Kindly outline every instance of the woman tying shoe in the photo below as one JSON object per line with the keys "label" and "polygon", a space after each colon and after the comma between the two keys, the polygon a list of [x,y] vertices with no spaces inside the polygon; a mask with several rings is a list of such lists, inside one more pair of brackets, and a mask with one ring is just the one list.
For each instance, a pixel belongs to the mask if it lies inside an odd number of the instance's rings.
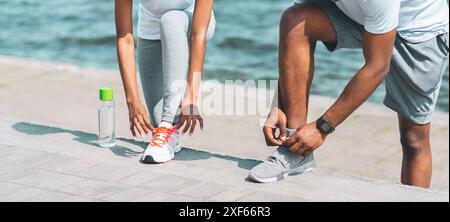
{"label": "woman tying shoe", "polygon": [[[134,137],[138,134],[145,138],[153,132],[153,137],[142,158],[143,162],[162,163],[172,160],[176,152],[181,149],[179,128],[184,125],[183,132],[193,133],[197,120],[203,129],[203,121],[199,114],[194,113],[204,60],[207,40],[211,39],[215,29],[215,20],[212,10],[213,0],[140,0],[137,30],[137,54],[139,71],[145,99],[150,116],[139,98],[136,70],[133,30],[132,11],[133,0],[115,0],[115,14],[117,38],[117,49],[120,71],[125,91],[129,113],[130,129]],[[179,115],[179,108],[182,101],[185,112]]]}

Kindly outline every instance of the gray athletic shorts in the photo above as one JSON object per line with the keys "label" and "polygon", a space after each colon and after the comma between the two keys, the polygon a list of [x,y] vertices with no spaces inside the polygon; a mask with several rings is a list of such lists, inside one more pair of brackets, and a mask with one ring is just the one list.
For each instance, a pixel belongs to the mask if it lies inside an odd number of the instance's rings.
{"label": "gray athletic shorts", "polygon": [[[448,66],[449,42],[448,33],[439,35],[432,39],[424,42],[416,43],[411,43],[397,35],[390,70],[385,80],[386,95],[384,100],[384,104],[391,109],[398,113],[403,117],[417,124],[427,124],[431,122],[431,116],[434,111],[442,82],[443,76]],[[353,21],[340,10],[335,4],[330,1],[324,0],[305,0],[319,6],[327,15],[337,34],[337,44],[324,43],[329,51],[333,51],[340,48],[362,48],[363,30],[363,26]]]}

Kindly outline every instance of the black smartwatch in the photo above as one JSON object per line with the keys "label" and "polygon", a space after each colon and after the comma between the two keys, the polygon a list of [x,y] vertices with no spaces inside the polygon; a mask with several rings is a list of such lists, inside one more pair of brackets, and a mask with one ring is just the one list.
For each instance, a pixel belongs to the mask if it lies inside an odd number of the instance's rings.
{"label": "black smartwatch", "polygon": [[321,131],[323,133],[327,135],[332,133],[336,130],[335,129],[329,121],[322,116],[316,121],[316,125],[317,129]]}

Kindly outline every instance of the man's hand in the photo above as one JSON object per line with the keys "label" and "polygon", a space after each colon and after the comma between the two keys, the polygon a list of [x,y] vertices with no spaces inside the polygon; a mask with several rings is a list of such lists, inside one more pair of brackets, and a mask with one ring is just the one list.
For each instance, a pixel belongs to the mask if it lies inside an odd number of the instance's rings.
{"label": "man's hand", "polygon": [[[263,129],[264,134],[267,146],[278,146],[282,145],[285,140],[286,140],[287,136],[286,128],[287,120],[285,113],[278,107],[274,107],[270,113]],[[276,134],[276,129],[279,128],[280,132],[278,136],[274,135]]]}
{"label": "man's hand", "polygon": [[288,138],[283,144],[283,146],[289,147],[291,151],[295,153],[303,156],[307,156],[322,145],[326,139],[326,135],[316,128],[316,122],[313,122],[304,126],[298,130],[295,134]]}

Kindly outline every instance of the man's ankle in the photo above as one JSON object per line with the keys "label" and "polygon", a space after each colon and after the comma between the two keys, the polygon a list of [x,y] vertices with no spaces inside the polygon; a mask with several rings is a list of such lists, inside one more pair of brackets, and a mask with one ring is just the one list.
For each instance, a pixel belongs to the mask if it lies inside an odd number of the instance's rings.
{"label": "man's ankle", "polygon": [[295,134],[296,130],[297,129],[292,129],[288,128],[286,130],[288,138],[289,137]]}

